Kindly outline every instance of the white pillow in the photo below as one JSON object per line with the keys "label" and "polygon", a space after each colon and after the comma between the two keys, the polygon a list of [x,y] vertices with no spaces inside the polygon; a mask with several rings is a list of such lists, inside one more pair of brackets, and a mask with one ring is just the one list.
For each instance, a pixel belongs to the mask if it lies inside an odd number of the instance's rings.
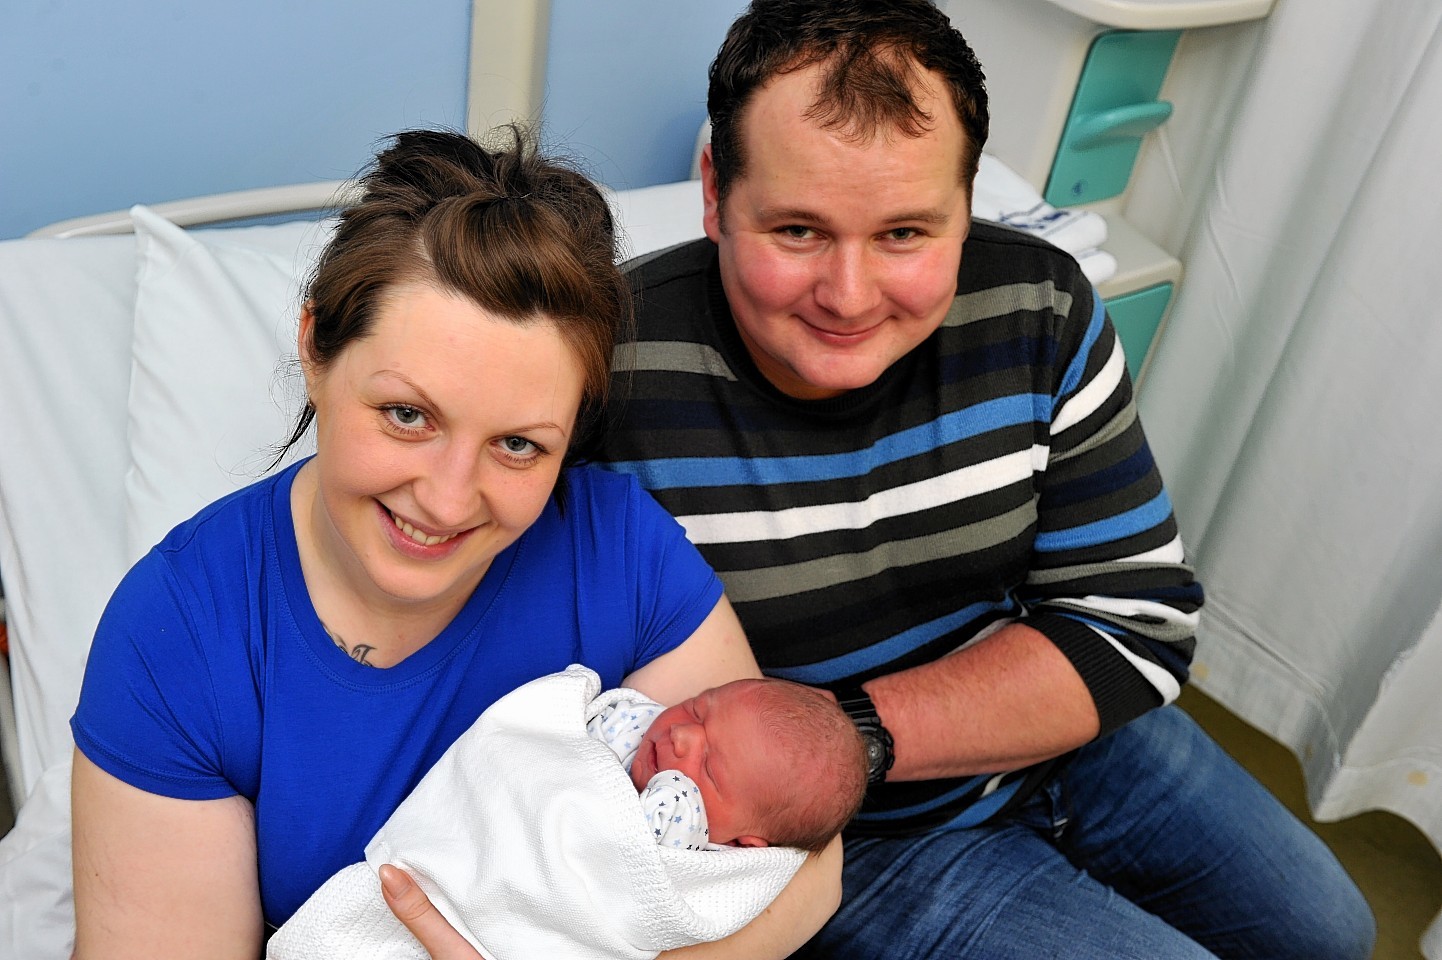
{"label": "white pillow", "polygon": [[136,560],[174,526],[214,500],[257,479],[266,472],[274,446],[288,435],[293,417],[304,400],[299,371],[283,361],[294,357],[301,285],[334,226],[332,221],[187,232],[140,205],[131,210],[137,241],[138,277],[128,414],[131,463],[126,479],[128,557]]}
{"label": "white pillow", "polygon": [[11,642],[10,665],[17,728],[15,740],[4,743],[5,762],[16,796],[23,798],[50,764],[69,759],[73,746],[67,722],[76,701],[83,665],[100,612],[124,569],[124,476],[129,459],[125,438],[135,284],[135,241],[127,235],[65,239],[24,239],[0,242],[0,407],[9,413],[0,420],[0,568],[4,577]]}
{"label": "white pillow", "polygon": [[702,186],[700,180],[688,180],[609,193],[608,197],[618,224],[624,259],[655,251],[704,236],[702,220],[703,208]]}

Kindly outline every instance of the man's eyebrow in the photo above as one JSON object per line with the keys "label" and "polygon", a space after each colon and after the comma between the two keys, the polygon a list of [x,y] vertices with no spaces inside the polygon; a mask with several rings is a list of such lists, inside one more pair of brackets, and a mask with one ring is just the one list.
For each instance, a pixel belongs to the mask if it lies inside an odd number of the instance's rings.
{"label": "man's eyebrow", "polygon": [[[826,223],[828,219],[820,213],[802,208],[784,207],[762,208],[757,212],[760,220],[773,222]],[[938,208],[924,208],[910,211],[904,211],[886,217],[880,222],[884,225],[913,223],[940,224],[948,222],[952,217],[948,212]]]}
{"label": "man's eyebrow", "polygon": [[884,218],[882,222],[889,224],[924,223],[929,224],[942,224],[952,219],[952,215],[939,208],[923,208],[910,211],[904,211]]}
{"label": "man's eyebrow", "polygon": [[760,219],[770,221],[792,221],[819,222],[826,219],[819,214],[813,211],[802,208],[792,207],[763,207],[756,212]]}

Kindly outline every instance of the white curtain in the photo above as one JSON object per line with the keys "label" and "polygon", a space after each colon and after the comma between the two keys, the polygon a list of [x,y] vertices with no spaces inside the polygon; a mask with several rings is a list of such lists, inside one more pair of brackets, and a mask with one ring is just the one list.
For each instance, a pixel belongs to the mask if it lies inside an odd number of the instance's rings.
{"label": "white curtain", "polygon": [[[1329,821],[1374,808],[1407,817],[1442,849],[1442,313],[1442,3],[1437,0],[1281,0],[1259,26],[1187,33],[1168,86],[1178,114],[1143,157],[1126,215],[1181,256],[1186,273],[1142,388],[1141,410],[1208,597],[1194,675],[1200,689],[1287,745],[1301,757],[1316,818]],[[1442,922],[1434,922],[1423,944],[1428,958],[1442,958]]]}

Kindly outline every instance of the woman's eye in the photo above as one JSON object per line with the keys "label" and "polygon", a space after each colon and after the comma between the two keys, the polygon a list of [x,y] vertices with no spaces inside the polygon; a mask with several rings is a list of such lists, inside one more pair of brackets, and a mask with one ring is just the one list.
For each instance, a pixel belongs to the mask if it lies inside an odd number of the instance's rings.
{"label": "woman's eye", "polygon": [[407,430],[422,429],[426,424],[426,415],[416,407],[400,404],[384,407],[386,415],[397,426]]}
{"label": "woman's eye", "polygon": [[536,444],[524,438],[513,436],[502,439],[501,445],[507,454],[519,457],[529,457],[540,450]]}

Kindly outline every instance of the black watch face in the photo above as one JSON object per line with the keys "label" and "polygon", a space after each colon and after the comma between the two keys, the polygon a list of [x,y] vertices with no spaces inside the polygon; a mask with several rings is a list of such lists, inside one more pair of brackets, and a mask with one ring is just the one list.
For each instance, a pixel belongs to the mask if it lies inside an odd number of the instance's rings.
{"label": "black watch face", "polygon": [[868,732],[863,735],[869,769],[873,773],[879,770],[885,759],[885,751],[883,745],[875,734]]}

